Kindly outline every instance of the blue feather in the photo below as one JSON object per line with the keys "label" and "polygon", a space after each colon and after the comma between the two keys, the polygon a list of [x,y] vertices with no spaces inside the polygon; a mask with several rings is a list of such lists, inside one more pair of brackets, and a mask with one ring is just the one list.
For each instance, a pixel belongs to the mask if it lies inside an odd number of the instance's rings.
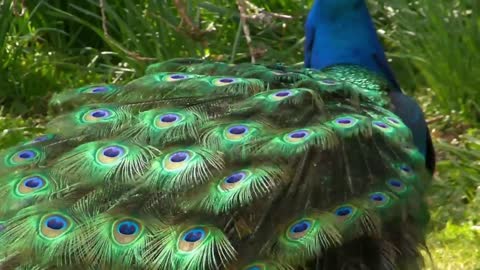
{"label": "blue feather", "polygon": [[315,0],[307,19],[305,26],[305,49],[304,58],[305,66],[309,68],[321,69],[338,64],[352,64],[361,66],[381,75],[390,82],[393,90],[390,94],[394,107],[394,111],[412,131],[415,144],[426,159],[427,167],[433,172],[435,159],[431,140],[423,112],[417,103],[411,98],[403,94],[386,58],[384,50],[378,38],[373,21],[369,13],[365,0]]}
{"label": "blue feather", "polygon": [[364,0],[316,0],[308,16],[305,28],[306,35],[305,52],[305,65],[308,67],[319,69],[338,64],[354,64],[362,66],[374,72],[381,74],[388,79],[397,91],[401,91],[399,87],[394,75],[389,66],[383,49],[378,38],[374,25]]}

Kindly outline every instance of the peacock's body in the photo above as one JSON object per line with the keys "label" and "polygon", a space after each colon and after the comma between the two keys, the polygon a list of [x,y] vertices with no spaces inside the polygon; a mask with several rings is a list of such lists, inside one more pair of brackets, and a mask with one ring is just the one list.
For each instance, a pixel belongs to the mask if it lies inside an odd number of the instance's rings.
{"label": "peacock's body", "polygon": [[3,151],[0,155],[0,222],[0,256],[3,269],[222,269],[417,269],[421,263],[418,247],[424,245],[424,232],[429,216],[423,196],[432,176],[426,167],[424,152],[417,149],[408,126],[394,112],[392,91],[396,91],[389,81],[357,65],[334,65],[321,70],[292,68],[280,65],[227,64],[195,59],[174,59],[148,67],[146,76],[122,85],[95,85],[64,92],[53,97],[50,105],[63,113],[48,124],[49,134]]}

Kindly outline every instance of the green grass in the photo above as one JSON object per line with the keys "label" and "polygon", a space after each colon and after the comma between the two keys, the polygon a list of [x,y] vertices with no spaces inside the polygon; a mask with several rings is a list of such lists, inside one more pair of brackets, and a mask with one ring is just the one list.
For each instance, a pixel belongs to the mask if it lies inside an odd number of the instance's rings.
{"label": "green grass", "polygon": [[[0,149],[42,133],[47,113],[46,102],[54,92],[95,82],[121,82],[141,75],[153,58],[159,60],[185,56],[211,57],[215,59],[238,62],[249,60],[249,48],[241,31],[239,13],[234,1],[220,0],[200,1],[186,0],[185,12],[197,28],[209,33],[194,36],[171,1],[143,0],[105,0],[104,22],[98,0],[74,1],[52,0],[26,1],[26,12],[21,16],[13,15],[11,7],[12,0],[0,1],[0,105]],[[475,15],[480,13],[480,2],[473,0],[370,0],[370,5],[396,74],[406,91],[415,95],[425,109],[427,118],[441,119],[432,125],[438,157],[438,171],[429,195],[432,219],[428,243],[436,269],[480,269],[479,247],[480,235],[478,228],[480,224],[480,104],[479,77],[480,69],[480,18]],[[269,12],[277,12],[291,15],[294,19],[257,20],[249,22],[253,46],[259,54],[255,56],[259,62],[282,62],[297,65],[303,58],[303,23],[311,0],[281,0],[259,1],[253,3]]]}
{"label": "green grass", "polygon": [[444,139],[438,139],[435,144],[439,158],[436,177],[429,196],[432,220],[431,225],[431,231],[428,238],[428,243],[436,269],[480,269],[480,222],[480,150],[479,129],[471,129],[447,143]]}

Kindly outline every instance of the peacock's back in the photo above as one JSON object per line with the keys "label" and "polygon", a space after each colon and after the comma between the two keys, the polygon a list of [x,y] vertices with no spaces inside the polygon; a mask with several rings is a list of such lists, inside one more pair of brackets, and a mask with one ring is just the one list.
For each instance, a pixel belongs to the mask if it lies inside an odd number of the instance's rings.
{"label": "peacock's back", "polygon": [[0,155],[0,222],[0,258],[4,268],[49,269],[250,269],[414,269],[420,265],[418,247],[424,244],[424,231],[429,215],[422,195],[430,180],[423,157],[412,144],[411,132],[391,110],[388,84],[380,78],[356,66],[335,66],[324,70],[296,69],[280,65],[227,64],[194,59],[175,59],[149,66],[145,76],[123,85],[101,85],[78,88],[54,96],[50,105],[63,113],[48,124],[49,134],[4,151]]}

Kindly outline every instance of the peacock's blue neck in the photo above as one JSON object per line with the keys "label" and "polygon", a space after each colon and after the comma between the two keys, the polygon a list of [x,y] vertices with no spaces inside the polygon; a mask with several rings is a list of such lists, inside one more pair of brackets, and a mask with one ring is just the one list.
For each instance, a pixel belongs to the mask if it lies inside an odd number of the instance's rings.
{"label": "peacock's blue neck", "polygon": [[354,64],[359,65],[382,75],[391,82],[394,87],[399,90],[399,87],[393,74],[388,65],[386,57],[377,35],[373,22],[364,0],[316,0],[309,14],[306,25],[305,65],[312,68],[321,69],[332,65],[341,64]]}

